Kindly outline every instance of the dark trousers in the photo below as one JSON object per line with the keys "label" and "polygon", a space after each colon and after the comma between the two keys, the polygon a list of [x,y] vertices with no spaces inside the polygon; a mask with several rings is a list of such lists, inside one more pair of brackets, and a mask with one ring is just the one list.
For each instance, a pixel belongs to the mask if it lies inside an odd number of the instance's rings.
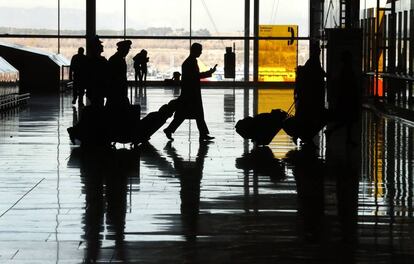
{"label": "dark trousers", "polygon": [[85,93],[84,89],[82,85],[75,81],[73,83],[73,100],[76,100],[78,97],[80,102],[83,100],[83,97]]}
{"label": "dark trousers", "polygon": [[[180,116],[174,115],[174,118],[170,124],[165,130],[165,131],[170,133],[174,133],[176,130],[182,123],[185,119],[183,116]],[[200,116],[195,119],[196,121],[197,127],[199,131],[200,136],[204,136],[210,133],[209,132],[209,131],[206,123],[204,119],[204,116]]]}

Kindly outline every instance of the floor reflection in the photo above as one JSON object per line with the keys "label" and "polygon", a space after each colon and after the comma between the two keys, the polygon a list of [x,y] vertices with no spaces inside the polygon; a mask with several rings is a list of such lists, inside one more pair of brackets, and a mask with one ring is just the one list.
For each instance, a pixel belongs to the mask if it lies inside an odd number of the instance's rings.
{"label": "floor reflection", "polygon": [[185,236],[187,241],[193,242],[196,240],[198,227],[198,219],[200,199],[200,185],[203,175],[204,160],[208,151],[208,145],[212,142],[200,142],[197,154],[194,160],[185,160],[181,155],[177,154],[176,150],[172,145],[171,140],[165,147],[168,156],[172,157],[176,174],[180,181],[180,193],[181,203],[180,207],[182,223],[183,233]]}
{"label": "floor reflection", "polygon": [[312,146],[305,145],[299,150],[293,150],[287,153],[285,161],[292,166],[294,178],[296,182],[298,206],[298,215],[303,226],[303,230],[302,233],[306,240],[313,241],[318,240],[321,238],[324,227],[324,194],[325,164],[323,160],[319,159],[316,148]]}
{"label": "floor reflection", "polygon": [[84,235],[82,236],[86,243],[86,251],[84,259],[85,263],[93,263],[97,261],[100,255],[100,250],[103,240],[115,241],[114,252],[114,258],[123,261],[128,260],[124,247],[124,240],[125,218],[127,207],[127,192],[129,185],[139,182],[139,151],[134,150],[103,148],[74,148],[71,153],[68,165],[73,166],[79,165],[82,185],[82,191],[85,195],[85,210],[82,221],[83,225]]}
{"label": "floor reflection", "polygon": [[[163,133],[155,133],[149,143],[141,145],[136,151],[125,149],[120,143],[116,149],[80,149],[70,143],[66,129],[79,119],[80,108],[72,109],[71,94],[54,97],[35,96],[26,108],[2,117],[0,127],[0,187],[3,194],[0,205],[0,263],[80,263],[84,262],[165,263],[347,263],[411,263],[414,256],[413,233],[414,228],[413,213],[413,127],[402,122],[365,111],[360,124],[353,129],[354,144],[346,143],[346,130],[337,129],[328,143],[322,133],[316,140],[316,148],[296,147],[286,135],[279,133],[267,147],[257,147],[234,132],[235,122],[256,111],[258,94],[265,107],[270,107],[291,95],[291,90],[266,91],[259,93],[246,89],[205,89],[203,96],[207,123],[216,140],[208,145],[199,144],[194,121],[188,121],[177,130],[175,140],[168,143]],[[143,114],[154,111],[177,95],[172,89],[147,89],[145,94],[137,95],[135,99],[147,107]]]}

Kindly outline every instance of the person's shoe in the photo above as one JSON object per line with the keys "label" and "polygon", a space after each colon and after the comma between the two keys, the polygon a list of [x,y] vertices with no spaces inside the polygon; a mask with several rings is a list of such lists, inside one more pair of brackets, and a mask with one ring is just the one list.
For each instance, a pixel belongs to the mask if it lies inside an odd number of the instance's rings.
{"label": "person's shoe", "polygon": [[172,136],[172,133],[166,130],[163,130],[163,131],[168,139],[170,140],[174,140]]}
{"label": "person's shoe", "polygon": [[69,135],[70,140],[72,144],[76,144],[74,135],[73,134],[73,127],[69,127],[68,129],[67,127],[67,131]]}
{"label": "person's shoe", "polygon": [[199,141],[208,141],[213,139],[216,138],[208,135],[202,135],[201,137],[200,135]]}

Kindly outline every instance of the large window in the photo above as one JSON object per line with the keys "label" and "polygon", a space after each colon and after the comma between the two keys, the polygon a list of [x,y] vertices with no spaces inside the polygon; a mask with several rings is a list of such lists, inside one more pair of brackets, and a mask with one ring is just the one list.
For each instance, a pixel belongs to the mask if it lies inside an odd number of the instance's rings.
{"label": "large window", "polygon": [[[244,80],[245,64],[244,55],[248,56],[249,80],[253,79],[253,28],[254,0],[250,0],[250,45],[248,54],[244,51],[245,39],[245,1],[240,0],[126,0],[96,0],[96,32],[104,42],[104,55],[107,59],[116,52],[116,42],[126,38],[131,39],[133,43],[131,51],[127,58],[129,66],[129,79],[133,79],[132,57],[142,49],[147,49],[150,58],[148,80],[160,80],[171,78],[173,71],[179,71],[183,61],[188,55],[191,42],[201,42],[204,47],[204,53],[200,59],[200,68],[208,68],[218,64],[217,71],[212,80],[224,80],[224,55],[226,47],[235,47],[236,57],[236,80]],[[62,54],[69,59],[76,53],[78,47],[85,47],[86,21],[86,0],[0,0],[0,34],[10,34],[1,36],[0,40],[24,45]],[[303,39],[308,37],[309,5],[307,0],[259,0],[259,25],[293,25],[298,27],[297,36],[302,39],[298,41],[297,55],[298,63],[302,65],[308,56],[308,41]],[[39,35],[46,35],[43,39]]]}
{"label": "large window", "polygon": [[244,32],[244,1],[236,0],[192,0],[192,36],[243,36]]}
{"label": "large window", "polygon": [[299,28],[299,32],[298,36],[303,37],[307,37],[309,33],[309,2],[302,0],[291,0],[287,1],[281,0],[260,0],[260,13],[259,24],[266,25],[298,25]]}
{"label": "large window", "polygon": [[58,27],[58,2],[54,0],[31,1],[27,0],[0,0],[0,33],[17,34],[56,34]]}
{"label": "large window", "polygon": [[86,5],[85,0],[60,0],[60,30],[61,30],[60,34],[65,35],[85,35],[86,31]]}
{"label": "large window", "polygon": [[158,0],[144,1],[146,0],[126,0],[126,27],[127,35],[148,36],[189,36],[189,29],[190,9],[188,0],[176,0],[172,1]]}
{"label": "large window", "polygon": [[96,0],[96,31],[98,35],[109,35],[122,36],[124,33],[124,0]]}

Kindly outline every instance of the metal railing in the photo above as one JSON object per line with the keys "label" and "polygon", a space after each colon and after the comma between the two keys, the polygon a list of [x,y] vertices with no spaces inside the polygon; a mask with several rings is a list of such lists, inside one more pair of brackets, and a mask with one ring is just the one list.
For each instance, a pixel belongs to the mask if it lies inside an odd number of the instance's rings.
{"label": "metal railing", "polygon": [[14,93],[12,94],[11,94],[0,96],[0,111],[8,110],[9,109],[20,106],[20,105],[25,104],[30,97],[30,93],[18,94],[19,93]]}

